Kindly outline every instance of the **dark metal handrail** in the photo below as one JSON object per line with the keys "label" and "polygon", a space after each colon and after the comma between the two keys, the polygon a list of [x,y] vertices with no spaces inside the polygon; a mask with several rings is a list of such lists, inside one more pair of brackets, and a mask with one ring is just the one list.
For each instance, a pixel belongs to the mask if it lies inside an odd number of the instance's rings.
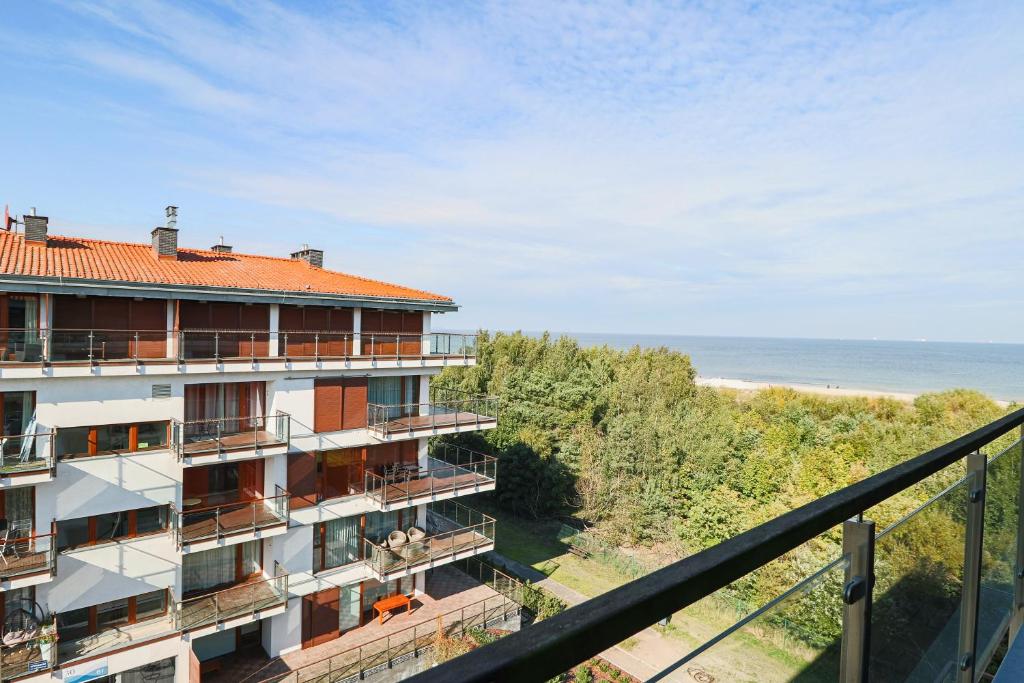
{"label": "dark metal handrail", "polygon": [[481,683],[493,681],[546,681],[774,560],[793,549],[964,458],[1024,424],[1024,409],[1020,409],[953,441],[780,516],[725,541],[569,609],[538,624],[408,679],[420,683]]}

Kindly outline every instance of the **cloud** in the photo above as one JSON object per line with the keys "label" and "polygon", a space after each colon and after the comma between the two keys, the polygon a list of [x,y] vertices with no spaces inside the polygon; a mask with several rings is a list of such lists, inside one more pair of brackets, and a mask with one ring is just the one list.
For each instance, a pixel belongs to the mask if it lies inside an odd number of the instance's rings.
{"label": "cloud", "polygon": [[[668,332],[749,330],[749,321],[695,331],[691,306],[716,306],[770,327],[773,308],[818,306],[821,312],[793,334],[829,334],[829,326],[886,325],[890,315],[842,317],[833,310],[891,293],[915,301],[944,288],[952,298],[977,296],[987,282],[1012,283],[1019,268],[993,245],[1005,245],[1017,232],[1022,206],[1024,79],[1020,4],[884,3],[850,6],[828,3],[490,2],[461,5],[352,4],[315,10],[263,1],[184,5],[148,0],[127,4],[96,0],[67,6],[80,23],[46,47],[75,67],[92,69],[126,87],[101,89],[110,106],[139,110],[139,127],[170,139],[193,138],[196,146],[175,158],[176,183],[192,191],[318,217],[307,229],[326,243],[340,224],[368,246],[339,245],[378,275],[451,292],[476,307],[506,307],[475,314],[506,326],[594,328],[593,315],[575,313],[601,300],[624,307],[602,324],[635,326],[634,319],[654,320]],[[680,302],[667,319],[659,305],[666,299]],[[860,336],[897,336],[873,328]]]}

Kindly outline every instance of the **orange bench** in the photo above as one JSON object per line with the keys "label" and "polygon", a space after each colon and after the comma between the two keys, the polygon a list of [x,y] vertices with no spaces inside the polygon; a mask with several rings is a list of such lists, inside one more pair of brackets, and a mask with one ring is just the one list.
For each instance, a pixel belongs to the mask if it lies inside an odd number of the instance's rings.
{"label": "orange bench", "polygon": [[406,612],[411,611],[411,601],[409,597],[405,595],[400,594],[383,599],[373,603],[373,611],[379,614],[379,623],[383,624],[384,613],[402,606],[406,606]]}

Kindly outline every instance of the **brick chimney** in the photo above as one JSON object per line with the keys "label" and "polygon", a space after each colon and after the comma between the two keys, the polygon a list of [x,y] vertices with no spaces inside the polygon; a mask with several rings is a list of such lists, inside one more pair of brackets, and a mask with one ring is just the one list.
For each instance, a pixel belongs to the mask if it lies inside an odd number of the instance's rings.
{"label": "brick chimney", "polygon": [[322,268],[323,264],[323,250],[309,248],[308,244],[304,244],[301,250],[292,253],[290,257],[294,260],[300,260],[305,262],[311,266],[318,268]]}
{"label": "brick chimney", "polygon": [[47,240],[48,224],[48,217],[36,215],[36,211],[33,206],[29,214],[23,215],[23,221],[25,230],[24,235],[25,242],[45,245]]}
{"label": "brick chimney", "polygon": [[177,235],[178,231],[176,227],[177,207],[171,206],[166,207],[167,225],[164,227],[156,227],[151,232],[154,255],[162,259],[177,259]]}

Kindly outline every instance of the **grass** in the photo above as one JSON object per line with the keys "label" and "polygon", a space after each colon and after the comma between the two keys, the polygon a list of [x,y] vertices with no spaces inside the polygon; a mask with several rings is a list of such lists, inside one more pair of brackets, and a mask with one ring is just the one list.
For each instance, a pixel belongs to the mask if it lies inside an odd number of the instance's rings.
{"label": "grass", "polygon": [[516,517],[492,507],[485,512],[497,519],[496,551],[514,560],[530,566],[556,581],[588,597],[597,596],[625,583],[629,579],[611,568],[591,559],[584,559],[569,553],[567,544],[558,539],[561,523],[551,520],[534,521]]}

